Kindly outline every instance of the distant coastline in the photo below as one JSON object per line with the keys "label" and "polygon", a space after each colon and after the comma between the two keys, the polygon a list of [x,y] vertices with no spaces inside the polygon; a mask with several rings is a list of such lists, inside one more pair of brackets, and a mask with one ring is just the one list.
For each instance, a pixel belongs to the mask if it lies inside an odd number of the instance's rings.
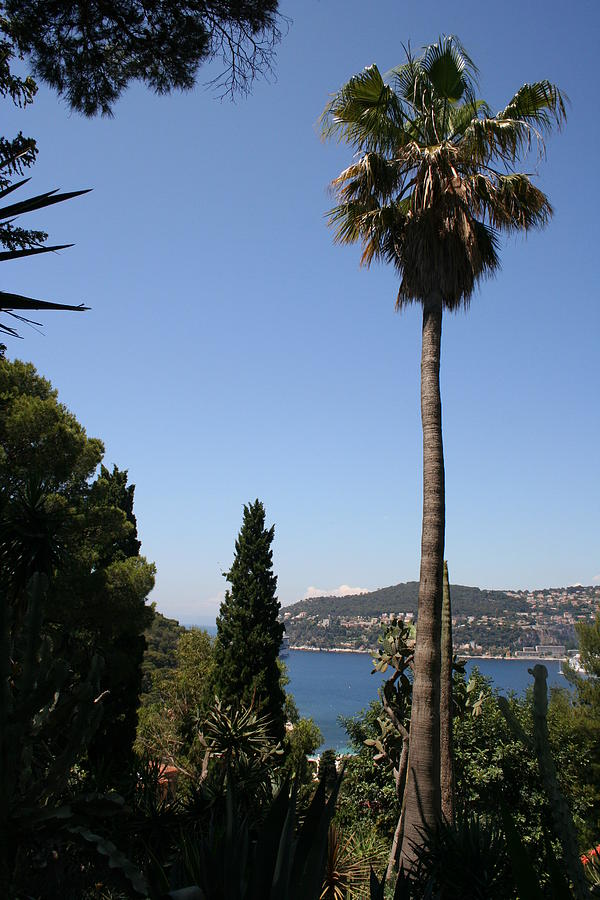
{"label": "distant coastline", "polygon": [[[576,627],[579,622],[593,622],[600,602],[600,585],[578,586],[522,591],[481,590],[471,586],[452,584],[452,626],[456,651],[462,656],[493,660],[502,658],[563,659],[578,645]],[[419,582],[406,582],[379,589],[365,594],[337,597],[311,597],[282,608],[281,617],[290,646],[310,651],[327,649],[337,653],[377,647],[382,631],[397,618],[412,626],[417,621]]]}
{"label": "distant coastline", "polygon": [[[518,656],[513,656],[485,654],[480,654],[472,655],[464,653],[460,653],[460,657],[468,660],[477,659],[518,660],[542,661],[546,659],[550,661],[565,661],[569,658],[566,656],[547,656],[541,657],[536,655],[526,656],[522,655]],[[376,651],[371,649],[365,649],[334,647],[319,647],[304,645],[290,645],[286,650],[291,650],[321,653],[358,653],[370,655],[374,655]]]}

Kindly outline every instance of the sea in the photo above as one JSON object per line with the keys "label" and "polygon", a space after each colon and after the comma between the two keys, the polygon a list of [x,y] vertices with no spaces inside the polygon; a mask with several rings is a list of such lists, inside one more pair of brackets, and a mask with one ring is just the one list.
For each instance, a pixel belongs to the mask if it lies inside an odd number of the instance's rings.
{"label": "sea", "polygon": [[[317,752],[331,747],[340,753],[347,749],[348,738],[338,717],[352,717],[376,699],[379,686],[386,676],[379,673],[372,674],[372,657],[365,653],[316,652],[290,649],[284,659],[290,680],[287,690],[293,694],[301,716],[312,718],[321,730],[324,740]],[[557,660],[471,658],[466,663],[467,677],[474,667],[492,680],[492,687],[503,694],[514,693],[523,695],[534,680],[527,670],[541,661],[548,669],[548,687],[568,687],[567,681],[560,673],[561,662]]]}
{"label": "sea", "polygon": [[[341,753],[349,748],[347,735],[339,719],[354,716],[376,699],[379,686],[387,675],[379,673],[372,674],[372,655],[365,653],[320,651],[288,650],[284,658],[290,682],[286,689],[293,695],[301,716],[313,718],[324,738],[317,754],[330,747]],[[562,674],[560,660],[508,659],[477,657],[468,659],[466,667],[467,678],[474,667],[491,680],[493,688],[506,695],[512,692],[522,696],[533,683],[533,678],[527,671],[539,661],[548,669],[548,687],[568,688],[568,683]],[[216,626],[201,625],[211,634],[216,634]]]}

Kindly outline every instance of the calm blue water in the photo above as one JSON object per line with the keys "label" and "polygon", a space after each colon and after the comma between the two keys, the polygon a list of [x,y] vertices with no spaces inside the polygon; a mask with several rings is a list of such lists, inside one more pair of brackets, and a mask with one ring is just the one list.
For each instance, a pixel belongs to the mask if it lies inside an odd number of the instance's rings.
{"label": "calm blue water", "polygon": [[[290,678],[288,689],[293,695],[301,715],[313,718],[325,737],[322,748],[331,747],[340,750],[347,745],[347,734],[337,721],[338,716],[352,716],[377,698],[377,689],[385,676],[378,673],[370,674],[372,667],[370,655],[359,653],[334,653],[291,650],[285,660]],[[473,659],[468,661],[466,668],[467,674],[476,665],[482,674],[492,678],[494,686],[504,693],[512,691],[522,695],[533,681],[527,670],[533,667],[535,661],[514,659]],[[567,681],[560,674],[560,661],[543,660],[548,670],[548,686],[567,687]]]}

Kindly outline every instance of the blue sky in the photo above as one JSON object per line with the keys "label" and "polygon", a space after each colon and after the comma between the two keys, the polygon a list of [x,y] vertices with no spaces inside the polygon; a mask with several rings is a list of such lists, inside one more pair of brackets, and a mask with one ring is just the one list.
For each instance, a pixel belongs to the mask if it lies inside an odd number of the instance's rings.
{"label": "blue sky", "polygon": [[[598,190],[593,149],[598,146],[596,58],[600,11],[596,0],[565,5],[554,0],[505,0],[501,7],[480,3],[307,0],[281,7],[294,20],[278,51],[275,82],[257,82],[251,96],[231,104],[202,89],[160,98],[135,85],[118,104],[113,119],[82,120],[45,88],[26,112],[4,108],[7,135],[20,128],[37,138],[41,155],[33,171],[32,190],[94,188],[93,193],[30,217],[27,224],[48,229],[52,242],[77,242],[59,255],[4,264],[4,289],[93,307],[87,314],[46,314],[42,334],[26,328],[24,342],[10,342],[9,355],[33,361],[88,430],[106,442],[106,464],[127,468],[136,487],[136,510],[143,551],[159,568],[153,598],[162,612],[198,622],[214,621],[245,502],[260,497],[275,528],[274,559],[283,604],[302,598],[309,589],[372,588],[418,578],[421,505],[421,441],[419,411],[420,311],[394,312],[396,276],[383,266],[360,270],[358,248],[336,248],[325,222],[328,183],[351,159],[348,147],[320,142],[316,121],[331,92],[372,61],[384,72],[403,59],[403,42],[417,48],[444,33],[457,33],[481,69],[480,93],[498,110],[524,82],[548,77],[566,91],[571,101],[567,127],[549,140],[537,183],[550,196],[556,214],[547,231],[505,241],[501,275],[481,287],[469,311],[444,319],[442,380],[447,489],[447,557],[454,582],[502,589],[592,582],[600,577],[598,362],[600,319],[597,288]],[[209,67],[200,71],[200,84],[216,73]]]}

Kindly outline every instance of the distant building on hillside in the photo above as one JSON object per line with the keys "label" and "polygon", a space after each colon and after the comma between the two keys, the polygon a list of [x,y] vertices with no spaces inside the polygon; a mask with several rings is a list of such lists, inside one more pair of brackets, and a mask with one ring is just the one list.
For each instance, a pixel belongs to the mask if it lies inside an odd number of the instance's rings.
{"label": "distant building on hillside", "polygon": [[566,649],[564,645],[556,645],[545,644],[532,647],[523,647],[523,649],[515,651],[515,657],[536,658],[559,658],[561,659],[566,658]]}

